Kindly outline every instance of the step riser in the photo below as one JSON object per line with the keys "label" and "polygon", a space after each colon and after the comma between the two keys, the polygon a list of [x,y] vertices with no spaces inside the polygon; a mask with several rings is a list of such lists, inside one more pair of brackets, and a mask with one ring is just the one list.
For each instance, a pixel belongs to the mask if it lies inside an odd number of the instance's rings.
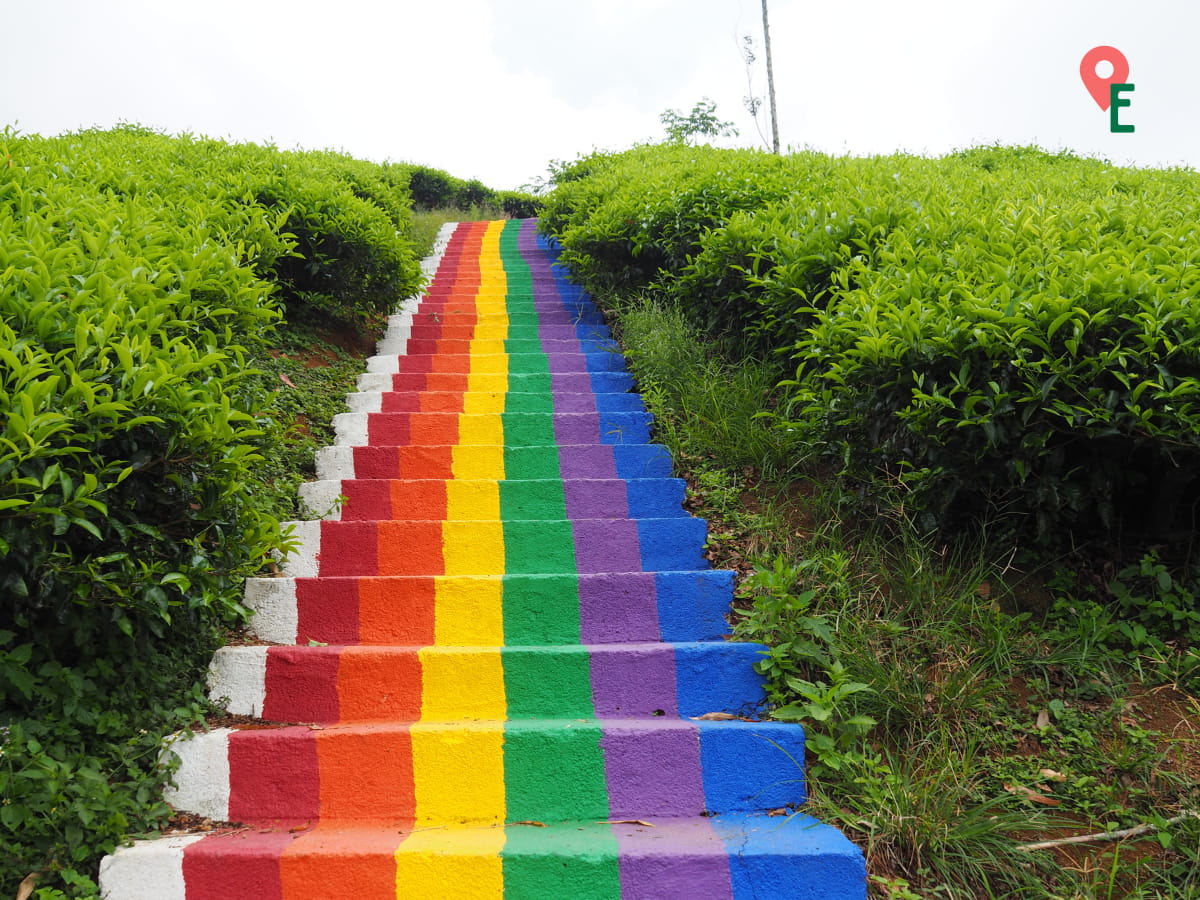
{"label": "step riser", "polygon": [[346,396],[350,412],[367,413],[405,413],[428,412],[455,413],[568,413],[585,414],[601,412],[647,412],[640,395],[627,393],[561,392],[549,394],[506,392],[498,390],[434,391],[387,390],[383,391],[361,391]]}
{"label": "step riser", "polygon": [[[483,831],[451,829],[405,834],[348,829],[208,837],[200,841],[142,842],[102,868],[102,885],[122,884],[122,900],[186,900],[201,900],[227,900],[232,897],[278,900],[325,897],[445,899],[449,885],[466,888],[471,898],[498,896],[608,900],[619,897],[661,900],[733,900],[737,898],[802,898],[806,900],[863,900],[866,875],[861,856],[836,830],[801,815],[785,820],[732,815],[712,821],[648,820],[647,825],[584,822],[555,826],[517,825]],[[146,878],[147,868],[157,871],[158,878]],[[784,848],[804,846],[803,855]]]}
{"label": "step riser", "polygon": [[550,393],[577,393],[618,394],[634,390],[634,378],[629,372],[519,373],[444,373],[440,372],[395,374],[377,372],[360,374],[357,385],[359,392],[426,391],[499,391],[540,394]]}
{"label": "step riser", "polygon": [[628,371],[623,357],[613,353],[576,353],[555,354],[535,353],[513,354],[498,353],[487,355],[465,354],[397,355],[375,356],[368,358],[365,369],[370,373],[409,374],[441,373],[460,374],[472,373],[485,374],[568,374],[618,372]]}
{"label": "step riser", "polygon": [[420,413],[343,413],[333,417],[337,445],[383,447],[387,446],[444,445],[463,447],[502,443],[509,448],[563,444],[574,445],[597,444],[646,444],[650,438],[651,416],[646,412],[605,412],[590,414],[568,413],[504,413],[484,414],[424,412]]}
{"label": "step riser", "polygon": [[779,723],[699,722],[659,719],[652,723],[633,720],[418,723],[413,725],[310,727],[211,732],[174,745],[182,762],[175,776],[176,789],[166,797],[177,810],[248,823],[339,821],[414,822],[419,826],[644,817],[684,817],[765,810],[804,800],[803,775],[788,759],[803,760],[802,731]]}
{"label": "step riser", "polygon": [[685,483],[679,479],[607,479],[495,481],[487,480],[371,480],[312,481],[300,486],[301,503],[311,516],[343,521],[408,519],[429,520],[466,519],[468,511],[482,519],[526,520],[663,518],[688,516],[682,507],[685,496]]}
{"label": "step riser", "polygon": [[[665,640],[673,642],[720,641],[730,628],[724,619],[733,596],[733,572],[723,570],[695,572],[611,573],[592,575],[512,575],[483,577],[257,578],[247,580],[245,602],[254,612],[250,625],[260,639],[283,644],[307,643],[421,646],[446,645],[447,634],[476,646],[501,629],[506,643],[525,645],[607,644]],[[563,616],[546,616],[546,609],[567,610]],[[463,622],[475,622],[476,631],[461,626]]]}
{"label": "step riser", "polygon": [[[766,701],[761,677],[752,670],[763,650],[759,645],[701,643],[490,648],[414,647],[227,647],[217,652],[209,670],[209,695],[229,712],[279,722],[334,723],[502,718],[623,718],[690,717],[716,713],[753,713]],[[498,687],[495,697],[477,688],[485,683]],[[476,690],[462,691],[463,682],[474,684]]]}
{"label": "step riser", "polygon": [[687,517],[670,518],[509,521],[306,521],[289,523],[298,548],[282,562],[282,573],[292,577],[345,576],[540,574],[624,572],[695,571],[709,566],[703,552],[707,534],[706,521]]}
{"label": "step riser", "polygon": [[[611,341],[611,330],[606,326],[594,324],[568,325],[540,325],[481,324],[473,322],[431,322],[429,316],[418,317],[415,311],[389,317],[387,330],[379,346],[393,346],[392,342],[415,340],[539,340],[547,339],[555,341]],[[402,354],[406,349],[380,349],[378,355]]]}
{"label": "step riser", "polygon": [[315,456],[317,476],[320,480],[350,480],[428,478],[496,479],[519,480],[562,478],[570,480],[585,478],[616,478],[627,479],[669,477],[672,473],[671,458],[665,446],[645,444],[607,444],[512,447],[493,445],[462,446],[450,444],[370,447],[366,446],[339,446],[322,448]]}

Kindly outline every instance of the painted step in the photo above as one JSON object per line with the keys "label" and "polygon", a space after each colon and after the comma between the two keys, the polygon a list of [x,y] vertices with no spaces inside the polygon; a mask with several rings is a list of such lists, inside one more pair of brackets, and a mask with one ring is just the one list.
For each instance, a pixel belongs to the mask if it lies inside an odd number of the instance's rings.
{"label": "painted step", "polygon": [[470,390],[411,390],[361,391],[347,395],[347,405],[350,412],[366,413],[393,412],[447,412],[452,413],[495,412],[556,413],[635,412],[644,413],[646,409],[641,396],[634,393],[597,393],[591,390],[580,392],[519,392],[508,390],[489,390],[476,387]]}
{"label": "painted step", "polygon": [[763,679],[753,671],[765,648],[756,644],[704,642],[667,644],[663,643],[484,647],[252,646],[224,647],[216,653],[209,669],[209,695],[230,713],[255,716],[270,721],[320,724],[489,718],[500,714],[509,719],[688,717],[722,712],[755,717],[765,701]]}
{"label": "painted step", "polygon": [[685,482],[680,479],[539,479],[517,480],[418,479],[365,479],[318,481],[301,484],[299,492],[302,507],[312,516],[333,520],[446,520],[454,509],[460,519],[468,509],[485,519],[523,520],[534,519],[622,519],[683,517],[689,515],[682,507],[685,497]]}
{"label": "painted step", "polygon": [[346,445],[321,448],[315,455],[317,478],[321,480],[428,478],[540,479],[545,478],[619,478],[626,479],[671,477],[673,465],[669,452],[662,444],[550,444],[510,447],[502,445],[460,445],[443,443],[432,445],[407,445],[385,446]]}
{"label": "painted step", "polygon": [[552,340],[607,341],[612,339],[611,330],[606,326],[592,323],[564,324],[513,325],[506,323],[483,324],[463,322],[433,322],[430,315],[421,316],[410,314],[390,317],[384,336],[379,343],[378,356],[406,352],[409,340],[495,340],[518,339],[539,340],[547,337]]}
{"label": "painted step", "polygon": [[686,571],[709,568],[703,549],[707,538],[707,522],[691,517],[664,518],[496,521],[466,520],[305,521],[281,523],[290,530],[296,548],[281,563],[282,574],[296,577],[404,575],[489,575],[502,570],[514,574]]}
{"label": "painted step", "polygon": [[507,643],[532,645],[718,641],[730,632],[726,617],[733,597],[733,572],[712,569],[680,572],[525,575],[262,578],[247,579],[244,602],[254,613],[249,626],[259,639],[282,644],[336,644],[446,646],[450,636],[458,643],[485,644],[501,633]]}
{"label": "painted step", "polygon": [[411,356],[432,355],[479,355],[567,354],[593,354],[606,353],[619,355],[619,347],[612,338],[598,339],[581,339],[573,336],[568,338],[534,337],[511,337],[496,339],[471,338],[463,339],[454,339],[446,337],[395,339],[386,354]]}
{"label": "painted step", "polygon": [[[426,412],[404,413],[346,413],[335,415],[332,422],[336,435],[336,444],[345,446],[383,446],[495,444],[501,436],[506,447],[563,444],[644,444],[649,442],[652,417],[646,412],[605,412],[590,413],[505,413],[483,414]],[[502,421],[503,431],[497,430]]]}
{"label": "painted step", "polygon": [[497,353],[489,354],[425,354],[373,356],[366,360],[367,371],[389,373],[425,372],[484,373],[490,372],[505,373],[548,372],[552,373],[587,372],[617,372],[628,371],[623,356],[613,352],[547,354],[539,352],[516,354]]}
{"label": "painted step", "polygon": [[536,900],[567,898],[584,900],[865,900],[866,875],[861,854],[840,832],[807,816],[775,817],[730,814],[704,818],[646,820],[614,824],[591,821],[515,824],[500,828],[446,828],[420,832],[329,823],[295,832],[256,832],[140,842],[104,860],[100,882],[124,900],[185,900],[218,900],[238,897],[277,900],[317,897],[400,898],[407,900],[478,900],[485,897]]}
{"label": "painted step", "polygon": [[804,802],[803,728],[779,722],[698,721],[665,718],[459,720],[215,730],[175,741],[170,749],[181,761],[165,799],[176,809],[220,820],[268,824],[336,819],[418,824],[501,824],[506,821],[668,817],[767,810]]}
{"label": "painted step", "polygon": [[635,383],[632,375],[627,372],[572,372],[552,374],[547,371],[530,373],[456,373],[436,372],[414,373],[365,373],[359,376],[356,386],[359,392],[412,391],[446,391],[465,392],[469,390],[544,394],[552,391],[567,393],[624,393],[633,390]]}

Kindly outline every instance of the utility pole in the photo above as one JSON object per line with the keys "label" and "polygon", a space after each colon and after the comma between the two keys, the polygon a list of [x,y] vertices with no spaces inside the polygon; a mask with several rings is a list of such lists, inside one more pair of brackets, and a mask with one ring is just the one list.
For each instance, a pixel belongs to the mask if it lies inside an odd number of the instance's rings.
{"label": "utility pole", "polygon": [[769,31],[768,10],[767,0],[762,0],[762,9],[764,40],[766,59],[769,105],[770,110],[773,152],[779,154],[780,150],[777,117],[775,88],[774,87],[771,47]]}

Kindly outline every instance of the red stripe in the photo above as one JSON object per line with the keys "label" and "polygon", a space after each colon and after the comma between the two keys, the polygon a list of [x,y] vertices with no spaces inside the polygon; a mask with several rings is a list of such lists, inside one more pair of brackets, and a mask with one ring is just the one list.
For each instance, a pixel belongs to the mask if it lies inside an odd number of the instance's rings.
{"label": "red stripe", "polygon": [[352,579],[298,578],[295,583],[298,618],[297,641],[305,646],[310,640],[331,644],[353,644],[359,642],[359,594],[357,582]]}
{"label": "red stripe", "polygon": [[301,646],[291,647],[274,646],[268,648],[266,675],[266,698],[262,717],[268,721],[333,723],[340,720],[338,677],[341,648]]}
{"label": "red stripe", "polygon": [[294,840],[294,835],[283,831],[241,831],[233,834],[212,835],[189,845],[184,849],[183,872],[187,900],[226,900],[237,897],[251,897],[255,900],[284,900],[280,869],[280,857],[284,850]]}
{"label": "red stripe", "polygon": [[235,731],[230,736],[228,757],[230,770],[229,818],[233,821],[256,821],[273,820],[296,823],[316,820],[319,812],[320,785],[315,732],[307,727]]}

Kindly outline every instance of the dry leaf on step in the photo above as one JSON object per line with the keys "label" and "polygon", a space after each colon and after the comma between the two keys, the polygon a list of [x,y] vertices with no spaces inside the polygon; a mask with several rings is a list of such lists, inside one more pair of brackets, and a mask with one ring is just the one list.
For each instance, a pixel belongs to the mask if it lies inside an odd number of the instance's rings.
{"label": "dry leaf on step", "polygon": [[27,900],[31,897],[38,877],[38,873],[31,873],[22,880],[18,886],[16,896],[16,900]]}
{"label": "dry leaf on step", "polygon": [[1024,786],[1017,786],[1005,784],[1003,789],[1017,796],[1039,804],[1050,806],[1056,806],[1061,805],[1061,800],[1048,797]]}
{"label": "dry leaf on step", "polygon": [[607,820],[597,824],[620,825],[634,825],[646,827],[655,827],[652,823],[642,820]]}

